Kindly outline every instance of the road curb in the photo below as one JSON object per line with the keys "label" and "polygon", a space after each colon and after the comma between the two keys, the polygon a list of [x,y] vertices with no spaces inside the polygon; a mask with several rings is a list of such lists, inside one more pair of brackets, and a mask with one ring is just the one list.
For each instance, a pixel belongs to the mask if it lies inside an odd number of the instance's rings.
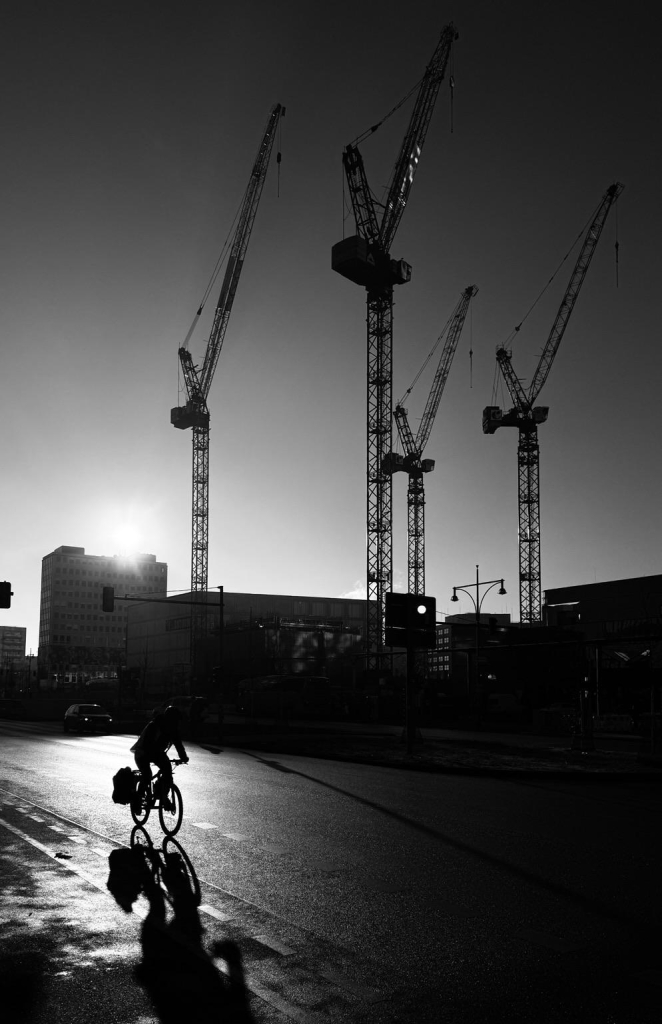
{"label": "road curb", "polygon": [[286,754],[361,765],[427,773],[499,778],[503,780],[520,778],[525,779],[601,783],[609,783],[662,782],[662,771],[615,772],[584,770],[577,771],[556,769],[543,770],[442,764],[429,761],[406,762],[367,758],[360,755],[343,755],[330,752],[318,753],[309,751],[303,752],[284,748],[264,750],[256,736],[257,742],[245,742],[241,743],[229,742],[222,745],[215,743],[202,743],[204,747],[220,753],[227,748],[241,750],[255,749],[271,754]]}

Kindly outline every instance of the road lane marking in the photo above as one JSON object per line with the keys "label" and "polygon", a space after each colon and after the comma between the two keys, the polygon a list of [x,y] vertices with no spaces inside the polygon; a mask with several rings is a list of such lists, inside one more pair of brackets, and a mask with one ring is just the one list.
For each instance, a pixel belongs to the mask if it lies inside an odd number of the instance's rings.
{"label": "road lane marking", "polygon": [[218,828],[218,826],[214,824],[206,822],[191,822],[192,826],[205,830],[209,830]]}
{"label": "road lane marking", "polygon": [[76,874],[95,888],[104,893],[107,892],[106,886],[100,883],[78,865],[58,859],[56,852],[42,843],[26,834],[19,829],[0,818],[0,825],[49,857],[62,867]]}
{"label": "road lane marking", "polygon": [[59,833],[63,833],[64,829],[61,827],[57,825],[51,825],[47,827],[54,831]]}
{"label": "road lane marking", "polygon": [[254,940],[271,949],[285,956],[294,954],[295,950],[283,943],[277,938],[264,934],[251,936]]}
{"label": "road lane marking", "polygon": [[355,982],[351,979],[341,973],[328,970],[320,970],[319,974],[339,987],[356,995],[364,1002],[376,1002],[381,1000],[386,997],[381,991],[374,987]]}
{"label": "road lane marking", "polygon": [[86,845],[87,840],[83,838],[78,836],[66,836],[69,840],[82,845]]}
{"label": "road lane marking", "polygon": [[42,823],[46,820],[34,814],[29,814],[28,816],[33,820],[39,823]]}
{"label": "road lane marking", "polygon": [[223,912],[212,906],[207,904],[199,905],[199,911],[218,920],[218,921],[225,922],[232,919],[232,915]]}
{"label": "road lane marking", "polygon": [[244,834],[238,833],[223,833],[222,835],[226,838],[239,842],[250,840],[250,836]]}
{"label": "road lane marking", "polygon": [[247,977],[245,983],[247,988],[273,1007],[300,1024],[328,1024],[328,1017],[309,1010],[296,1007],[266,987]]}

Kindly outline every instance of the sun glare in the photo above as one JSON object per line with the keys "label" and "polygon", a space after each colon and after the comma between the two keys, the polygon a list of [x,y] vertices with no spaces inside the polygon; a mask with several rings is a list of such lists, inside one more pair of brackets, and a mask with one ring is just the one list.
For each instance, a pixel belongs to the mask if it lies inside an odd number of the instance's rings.
{"label": "sun glare", "polygon": [[116,526],[112,532],[112,538],[117,549],[116,553],[125,556],[132,556],[138,553],[142,544],[141,534],[137,527],[130,523],[121,523]]}

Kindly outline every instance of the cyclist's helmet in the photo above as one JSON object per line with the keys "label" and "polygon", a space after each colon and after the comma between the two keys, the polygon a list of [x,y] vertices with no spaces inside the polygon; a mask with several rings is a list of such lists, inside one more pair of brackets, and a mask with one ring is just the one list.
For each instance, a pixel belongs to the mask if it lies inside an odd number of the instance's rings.
{"label": "cyclist's helmet", "polygon": [[179,723],[181,716],[181,712],[176,706],[170,705],[164,710],[164,719],[169,724],[176,725]]}

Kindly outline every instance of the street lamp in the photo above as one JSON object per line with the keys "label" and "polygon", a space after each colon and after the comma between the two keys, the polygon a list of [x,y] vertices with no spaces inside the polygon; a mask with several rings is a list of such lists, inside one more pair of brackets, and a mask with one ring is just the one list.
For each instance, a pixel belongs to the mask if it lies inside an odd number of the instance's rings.
{"label": "street lamp", "polygon": [[[490,581],[479,581],[479,565],[476,564],[476,579],[475,583],[458,586],[454,586],[451,601],[458,602],[457,590],[467,594],[473,603],[475,614],[475,699],[480,704],[479,687],[480,678],[479,673],[480,629],[480,613],[483,601],[488,592],[500,583],[498,595],[506,595],[503,578]],[[481,596],[480,591],[481,586],[487,588]],[[469,591],[475,587],[476,597]]]}

